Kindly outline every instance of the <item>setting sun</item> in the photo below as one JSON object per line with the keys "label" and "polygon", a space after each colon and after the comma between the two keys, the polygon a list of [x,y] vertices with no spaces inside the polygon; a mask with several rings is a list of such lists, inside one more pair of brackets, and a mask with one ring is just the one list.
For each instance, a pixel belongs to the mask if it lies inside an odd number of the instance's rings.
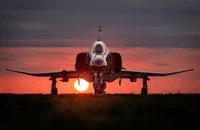
{"label": "setting sun", "polygon": [[83,79],[80,78],[80,85],[78,85],[78,80],[75,81],[74,86],[77,91],[82,92],[87,90],[89,86],[89,83]]}

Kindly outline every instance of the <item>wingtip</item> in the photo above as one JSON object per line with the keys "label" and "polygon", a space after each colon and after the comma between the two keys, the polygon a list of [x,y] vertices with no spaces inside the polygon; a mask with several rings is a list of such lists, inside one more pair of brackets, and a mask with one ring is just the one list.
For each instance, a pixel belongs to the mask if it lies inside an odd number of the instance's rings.
{"label": "wingtip", "polygon": [[193,71],[195,69],[193,68],[190,70]]}
{"label": "wingtip", "polygon": [[12,71],[10,69],[6,68],[7,71]]}

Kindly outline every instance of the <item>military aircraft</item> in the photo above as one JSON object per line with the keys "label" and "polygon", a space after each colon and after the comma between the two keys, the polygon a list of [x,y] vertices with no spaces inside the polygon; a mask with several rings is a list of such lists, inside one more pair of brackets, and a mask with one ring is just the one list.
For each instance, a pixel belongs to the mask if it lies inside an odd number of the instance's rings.
{"label": "military aircraft", "polygon": [[122,65],[122,58],[120,53],[116,52],[112,52],[110,51],[102,40],[102,35],[101,37],[102,30],[102,26],[98,26],[99,36],[97,40],[95,41],[91,47],[88,52],[79,52],[76,56],[75,64],[75,68],[72,70],[64,70],[53,72],[41,72],[37,73],[21,71],[20,70],[6,69],[6,70],[10,71],[29,75],[33,76],[44,77],[50,77],[49,81],[50,80],[52,80],[51,90],[51,94],[58,94],[58,91],[56,86],[57,78],[61,78],[62,83],[63,82],[68,82],[70,78],[77,78],[78,80],[78,84],[80,84],[80,77],[88,82],[93,82],[94,94],[105,94],[106,84],[106,82],[112,82],[116,80],[117,79],[119,79],[119,85],[121,85],[121,79],[123,78],[130,79],[130,82],[136,82],[138,78],[139,79],[143,79],[143,85],[141,89],[141,94],[148,94],[148,90],[147,81],[150,80],[149,76],[167,76],[180,73],[191,71],[194,69],[190,69],[164,73],[162,72],[150,72],[135,70],[129,70],[125,69]]}

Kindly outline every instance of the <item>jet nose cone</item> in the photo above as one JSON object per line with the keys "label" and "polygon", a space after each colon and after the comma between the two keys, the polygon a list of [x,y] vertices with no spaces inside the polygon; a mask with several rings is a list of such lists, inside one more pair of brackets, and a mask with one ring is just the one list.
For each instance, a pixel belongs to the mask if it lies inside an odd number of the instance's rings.
{"label": "jet nose cone", "polygon": [[90,69],[95,72],[100,72],[104,71],[107,67],[107,63],[106,60],[101,56],[97,55],[93,57],[90,63]]}
{"label": "jet nose cone", "polygon": [[95,65],[99,66],[104,65],[104,59],[100,58],[95,58],[93,61]]}

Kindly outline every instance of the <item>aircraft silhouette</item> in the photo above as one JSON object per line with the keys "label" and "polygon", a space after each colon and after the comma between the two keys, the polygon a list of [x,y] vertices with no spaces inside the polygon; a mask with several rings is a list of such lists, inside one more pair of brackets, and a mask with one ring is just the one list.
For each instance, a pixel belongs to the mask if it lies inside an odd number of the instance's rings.
{"label": "aircraft silhouette", "polygon": [[56,85],[56,79],[60,77],[62,82],[68,82],[70,78],[77,78],[78,80],[79,85],[80,83],[79,77],[87,81],[88,82],[93,82],[94,94],[105,94],[106,84],[106,82],[112,82],[116,80],[117,79],[119,79],[119,85],[121,85],[121,79],[123,78],[130,79],[130,82],[136,82],[139,78],[143,79],[143,85],[141,89],[141,94],[148,94],[148,90],[147,81],[148,81],[150,76],[167,76],[171,75],[185,72],[194,70],[192,69],[194,68],[190,69],[177,71],[164,73],[160,72],[150,72],[134,70],[128,70],[123,67],[122,66],[122,59],[120,53],[116,52],[110,52],[103,41],[102,40],[101,31],[102,33],[102,26],[99,26],[98,30],[99,32],[99,36],[97,40],[95,41],[91,47],[88,52],[81,52],[77,54],[76,58],[75,69],[73,70],[63,70],[55,72],[44,72],[36,73],[21,71],[19,70],[5,69],[9,71],[30,75],[32,76],[45,77],[50,77],[49,81],[50,80],[52,80],[51,90],[51,94],[58,94],[58,91]]}

